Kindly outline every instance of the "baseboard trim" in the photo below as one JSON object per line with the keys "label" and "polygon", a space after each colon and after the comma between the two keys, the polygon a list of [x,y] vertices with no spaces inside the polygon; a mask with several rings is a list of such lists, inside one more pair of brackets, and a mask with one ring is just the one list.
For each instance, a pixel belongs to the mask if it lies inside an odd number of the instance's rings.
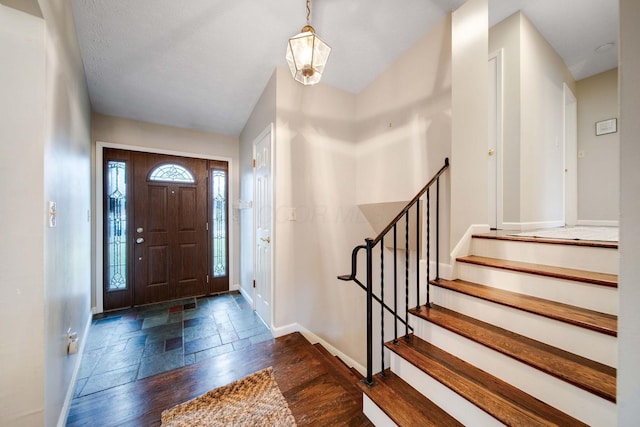
{"label": "baseboard trim", "polygon": [[619,221],[617,220],[578,220],[576,224],[576,225],[581,226],[592,226],[613,227],[619,227]]}
{"label": "baseboard trim", "polygon": [[338,357],[348,365],[354,368],[363,375],[366,375],[366,367],[365,367],[314,333],[297,323],[293,323],[281,327],[277,327],[272,328],[273,337],[278,337],[299,331],[311,344],[319,343],[333,355]]}
{"label": "baseboard trim", "polygon": [[238,289],[243,296],[252,307],[254,307],[253,300],[252,296],[242,287],[240,285],[239,289]]}
{"label": "baseboard trim", "polygon": [[471,247],[471,239],[474,234],[488,233],[490,230],[489,224],[471,224],[469,227],[452,251],[450,255],[450,263],[447,271],[448,277],[443,274],[440,276],[449,280],[453,280],[458,278],[456,263],[456,258],[470,255]]}
{"label": "baseboard trim", "polygon": [[78,352],[75,356],[75,364],[70,382],[68,386],[65,398],[58,420],[57,427],[62,427],[66,426],[70,408],[72,402],[78,375],[80,368],[86,344],[88,340],[89,329],[92,323],[93,312],[94,308],[92,307],[85,322],[84,330],[80,340],[80,346]]}

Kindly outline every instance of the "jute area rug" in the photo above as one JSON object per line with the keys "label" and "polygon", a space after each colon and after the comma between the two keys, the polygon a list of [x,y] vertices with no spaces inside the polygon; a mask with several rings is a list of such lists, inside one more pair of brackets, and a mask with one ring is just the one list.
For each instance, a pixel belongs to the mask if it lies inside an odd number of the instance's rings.
{"label": "jute area rug", "polygon": [[193,427],[216,426],[274,426],[291,427],[296,426],[294,418],[275,380],[272,368],[270,367],[225,386],[212,390],[201,396],[164,411],[161,415],[162,427]]}

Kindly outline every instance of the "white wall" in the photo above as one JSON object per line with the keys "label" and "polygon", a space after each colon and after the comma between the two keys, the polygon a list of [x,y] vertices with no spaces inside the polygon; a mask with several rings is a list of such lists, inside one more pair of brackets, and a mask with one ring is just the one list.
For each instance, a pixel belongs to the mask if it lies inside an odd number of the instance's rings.
{"label": "white wall", "polygon": [[[240,135],[239,161],[240,201],[253,201],[253,148],[255,139],[276,120],[276,73],[275,69],[270,79],[262,93]],[[254,209],[244,209],[239,212],[240,222],[240,285],[245,294],[253,297],[253,264],[254,260],[253,221]]]}
{"label": "white wall", "polygon": [[0,5],[0,46],[4,66],[0,67],[0,133],[2,140],[0,144],[0,176],[4,184],[0,188],[0,233],[3,237],[3,243],[0,247],[0,288],[3,296],[0,300],[0,333],[4,337],[0,342],[0,425],[34,426],[44,424],[45,347],[44,298],[44,175],[43,126],[45,102],[45,33],[43,20]]}
{"label": "white wall", "polygon": [[488,224],[488,193],[487,170],[488,126],[488,13],[487,0],[469,0],[453,13],[452,22],[452,125],[451,170],[451,247],[455,246],[471,224]]}
{"label": "white wall", "polygon": [[602,221],[615,223],[619,220],[620,158],[620,132],[599,136],[595,136],[595,123],[599,121],[618,117],[618,72],[617,68],[576,82],[576,96],[578,103],[578,150],[585,154],[578,158],[578,220],[596,223]]}
{"label": "white wall", "polygon": [[[74,374],[79,365],[79,355],[67,356],[66,351],[66,329],[76,330],[81,340],[90,319],[90,226],[88,216],[90,207],[89,166],[89,101],[69,4],[65,1],[43,1],[39,2],[45,21],[4,7],[0,8],[3,50],[7,66],[2,66],[2,120],[2,162],[1,175],[7,185],[3,186],[3,200],[11,201],[2,205],[2,223],[9,228],[2,231],[4,240],[0,283],[4,292],[0,331],[4,338],[0,353],[2,367],[0,424],[24,426],[63,424],[74,386]],[[57,202],[58,218],[56,228],[46,228],[45,204],[49,200]]]}
{"label": "white wall", "polygon": [[640,119],[640,57],[637,50],[640,45],[640,3],[636,0],[620,0],[620,65],[619,69],[620,117],[620,198],[620,260],[619,291],[620,303],[618,339],[619,353],[617,398],[618,406],[618,425],[622,427],[637,426],[640,412],[640,367],[637,361],[640,350],[640,287],[637,282],[640,277],[640,264],[637,257],[640,252],[640,170]]}
{"label": "white wall", "polygon": [[[281,327],[297,323],[362,363],[365,357],[365,293],[354,284],[336,280],[338,275],[349,273],[351,250],[372,232],[356,206],[355,137],[353,122],[355,115],[355,95],[321,84],[307,88],[294,81],[287,69],[277,68],[277,90],[275,207],[276,213],[274,254],[275,258],[275,309],[274,326]],[[292,208],[296,210],[297,221],[290,221],[280,213]]]}
{"label": "white wall", "polygon": [[[237,137],[217,134],[207,132],[161,125],[97,114],[92,115],[92,138],[94,142],[114,144],[124,149],[130,148],[152,152],[174,153],[194,157],[217,158],[230,161],[230,206],[234,205],[239,197],[239,146]],[[238,213],[232,209],[230,228],[232,234],[230,265],[231,272],[230,279],[230,288],[239,283],[239,255],[240,251],[239,238],[240,231]],[[97,288],[101,288],[101,279],[95,279],[96,284]],[[94,189],[95,187],[95,170],[94,172]],[[95,299],[92,304],[97,305]]]}

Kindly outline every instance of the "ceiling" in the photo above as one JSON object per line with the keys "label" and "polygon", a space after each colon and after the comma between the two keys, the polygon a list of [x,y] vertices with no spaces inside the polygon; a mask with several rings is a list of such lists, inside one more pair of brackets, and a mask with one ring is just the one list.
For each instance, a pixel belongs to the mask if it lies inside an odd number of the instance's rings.
{"label": "ceiling", "polygon": [[[71,0],[93,110],[98,113],[179,127],[198,129],[228,135],[239,135],[276,66],[286,67],[285,57],[286,41],[306,24],[305,0],[230,0]],[[311,23],[318,33],[333,48],[322,82],[353,93],[360,92],[447,13],[463,4],[465,0],[404,0],[400,2],[379,0],[314,0],[312,4]],[[490,0],[490,26],[521,9],[563,58],[577,80],[617,67],[617,46],[602,52],[594,51],[598,46],[617,41],[618,0]]]}

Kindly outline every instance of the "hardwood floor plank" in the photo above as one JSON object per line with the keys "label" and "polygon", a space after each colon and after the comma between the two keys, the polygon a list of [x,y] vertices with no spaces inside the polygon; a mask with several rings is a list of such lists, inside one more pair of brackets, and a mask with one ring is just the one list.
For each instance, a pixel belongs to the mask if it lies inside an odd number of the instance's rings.
{"label": "hardwood floor plank", "polygon": [[348,425],[351,421],[355,425],[372,426],[362,413],[362,400],[360,390],[352,385],[345,386],[343,380],[332,371],[315,348],[299,332],[264,342],[178,369],[74,399],[72,403],[67,426],[159,426],[161,412],[183,402],[272,365],[276,380],[295,418],[299,425]]}
{"label": "hardwood floor plank", "polygon": [[540,401],[505,382],[479,369],[417,337],[410,335],[408,340],[400,339],[397,344],[387,342],[386,347],[393,351],[441,383],[454,391],[506,425],[547,426],[585,426],[587,425]]}
{"label": "hardwood floor plank", "polygon": [[582,270],[538,264],[471,255],[469,256],[457,258],[457,261],[467,263],[513,271],[521,272],[568,280],[578,281],[598,285],[617,288],[618,284],[618,276],[613,274],[594,272]]}
{"label": "hardwood floor plank", "polygon": [[617,336],[617,316],[612,315],[539,298],[461,280],[451,280],[440,279],[429,282],[434,285],[496,303],[514,308],[602,333],[613,336]]}
{"label": "hardwood floor plank", "polygon": [[423,306],[418,310],[412,309],[411,313],[415,315],[508,356],[553,376],[613,402],[616,402],[616,369],[512,332],[478,320],[439,306],[434,305],[430,308]]}

